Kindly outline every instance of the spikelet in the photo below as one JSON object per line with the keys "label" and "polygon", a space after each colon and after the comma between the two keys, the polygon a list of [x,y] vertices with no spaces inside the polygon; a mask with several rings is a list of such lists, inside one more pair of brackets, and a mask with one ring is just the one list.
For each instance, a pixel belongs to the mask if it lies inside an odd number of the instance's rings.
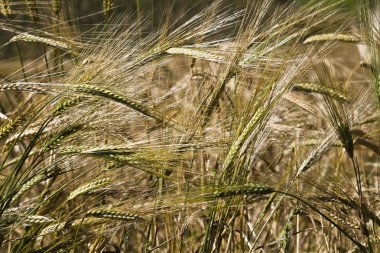
{"label": "spikelet", "polygon": [[9,17],[7,16],[11,15],[11,9],[9,4],[9,0],[0,0],[0,10],[1,14],[5,16],[5,17]]}
{"label": "spikelet", "polygon": [[307,38],[303,43],[306,44],[314,42],[334,41],[344,42],[355,43],[360,42],[359,38],[358,38],[355,36],[347,34],[342,34],[328,33],[330,34],[325,34],[315,35]]}
{"label": "spikelet", "polygon": [[69,108],[74,106],[81,102],[85,99],[83,96],[76,96],[76,97],[66,100],[63,101],[55,106],[52,113],[54,117],[61,115],[61,114]]}
{"label": "spikelet", "polygon": [[86,213],[86,216],[90,216],[98,218],[104,218],[120,220],[127,221],[131,221],[138,220],[142,219],[142,217],[136,214],[122,212],[110,210],[106,210],[102,209],[104,210],[93,210]]}
{"label": "spikelet", "polygon": [[11,204],[12,204],[16,201],[26,192],[35,185],[41,182],[46,178],[45,175],[41,174],[38,174],[25,183],[24,183],[20,189],[14,196],[12,199]]}
{"label": "spikelet", "polygon": [[113,1],[111,0],[103,0],[103,13],[106,18],[108,18],[112,7],[113,5]]}
{"label": "spikelet", "polygon": [[44,216],[36,215],[30,215],[22,219],[23,221],[27,223],[38,224],[50,223],[55,221],[55,220]]}
{"label": "spikelet", "polygon": [[46,152],[57,148],[62,140],[71,135],[75,133],[81,129],[81,126],[77,125],[73,125],[75,126],[71,126],[67,127],[60,132],[49,141],[47,143],[43,148],[43,151]]}
{"label": "spikelet", "polygon": [[293,87],[294,90],[299,91],[309,92],[322,94],[332,98],[336,100],[341,101],[346,103],[350,102],[350,99],[346,96],[338,91],[330,88],[311,83],[295,83]]}
{"label": "spikelet", "polygon": [[206,60],[214,62],[221,62],[225,59],[223,57],[206,52],[198,49],[188,48],[183,47],[181,48],[171,48],[166,51],[166,53],[173,55],[177,55],[186,56],[198,59]]}
{"label": "spikelet", "polygon": [[250,183],[248,184],[240,185],[228,186],[224,188],[215,191],[210,195],[215,198],[221,198],[234,196],[239,195],[254,195],[252,194],[261,195],[265,195],[274,192],[274,189],[268,186],[267,186],[260,184],[254,183]]}
{"label": "spikelet", "polygon": [[59,48],[59,49],[71,51],[72,49],[70,45],[64,42],[58,41],[53,39],[47,38],[42,37],[34,35],[27,33],[21,33],[11,38],[10,42],[24,41],[25,42],[32,42],[39,43],[54,47],[55,48]]}
{"label": "spikelet", "polygon": [[84,194],[92,190],[99,188],[108,184],[112,181],[111,180],[110,178],[106,178],[98,180],[97,180],[93,182],[83,185],[72,192],[70,194],[68,198],[68,200],[71,200],[75,198],[80,195]]}
{"label": "spikelet", "polygon": [[62,5],[61,4],[61,0],[53,0],[52,3],[53,12],[54,12],[56,16],[58,16],[61,10]]}

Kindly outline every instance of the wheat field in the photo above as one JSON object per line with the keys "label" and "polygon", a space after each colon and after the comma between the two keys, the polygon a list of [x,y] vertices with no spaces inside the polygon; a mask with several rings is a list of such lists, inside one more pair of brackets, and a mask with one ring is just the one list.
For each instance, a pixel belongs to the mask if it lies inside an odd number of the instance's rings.
{"label": "wheat field", "polygon": [[[196,253],[217,252],[359,252],[380,253],[380,63],[380,4],[376,1],[277,1],[273,0],[241,1],[167,1],[161,8],[152,1],[33,1],[0,0],[0,252],[192,252]],[[180,13],[177,9],[178,5],[193,7]]]}

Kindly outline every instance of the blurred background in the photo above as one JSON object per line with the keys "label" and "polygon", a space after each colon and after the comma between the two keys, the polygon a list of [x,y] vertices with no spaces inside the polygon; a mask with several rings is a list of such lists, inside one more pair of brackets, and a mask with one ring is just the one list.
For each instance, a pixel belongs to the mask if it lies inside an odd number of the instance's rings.
{"label": "blurred background", "polygon": [[[135,23],[143,24],[141,31],[143,35],[155,31],[166,22],[172,25],[176,20],[178,25],[203,10],[208,6],[216,2],[211,0],[91,0],[82,1],[74,0],[47,0],[43,1],[27,0],[22,1],[0,0],[0,77],[19,78],[21,74],[20,69],[20,56],[27,66],[28,59],[33,59],[45,57],[49,58],[53,52],[37,43],[27,43],[23,42],[9,43],[10,39],[15,35],[25,32],[33,34],[46,32],[67,39],[88,39],[98,34],[105,26],[114,24],[122,18],[128,18],[130,24]],[[248,0],[220,0],[219,4],[221,8],[238,9],[249,8],[256,1]],[[357,4],[367,0],[345,0],[338,6],[340,12],[355,12]],[[280,5],[302,5],[311,4],[311,0],[275,0],[272,6],[273,10]],[[337,0],[326,0],[335,4]],[[375,1],[370,0],[373,6]]]}

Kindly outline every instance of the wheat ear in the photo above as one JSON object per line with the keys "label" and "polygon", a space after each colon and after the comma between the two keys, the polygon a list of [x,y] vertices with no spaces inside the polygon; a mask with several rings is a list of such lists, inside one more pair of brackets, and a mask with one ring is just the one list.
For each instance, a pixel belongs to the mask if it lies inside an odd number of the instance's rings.
{"label": "wheat ear", "polygon": [[142,217],[136,214],[122,212],[110,210],[106,210],[103,209],[99,210],[93,210],[86,213],[86,216],[90,216],[98,218],[104,218],[120,220],[127,221],[132,221],[142,219]]}
{"label": "wheat ear", "polygon": [[307,38],[303,43],[306,44],[314,42],[334,41],[344,42],[355,43],[360,42],[359,38],[358,38],[355,36],[347,34],[341,34],[330,33],[326,34],[321,34],[312,36]]}
{"label": "wheat ear", "polygon": [[112,179],[108,178],[103,178],[105,179],[100,179],[95,181],[81,186],[69,194],[68,200],[71,200],[75,198],[80,195],[84,194],[95,189],[102,187],[110,183]]}

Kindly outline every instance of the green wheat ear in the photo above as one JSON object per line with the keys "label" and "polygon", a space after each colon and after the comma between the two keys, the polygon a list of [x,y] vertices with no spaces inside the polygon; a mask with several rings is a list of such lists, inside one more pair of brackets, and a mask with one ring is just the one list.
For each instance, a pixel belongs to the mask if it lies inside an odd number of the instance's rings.
{"label": "green wheat ear", "polygon": [[322,86],[317,84],[309,83],[295,83],[292,90],[301,91],[312,93],[316,93],[320,94],[325,95],[334,99],[345,103],[349,103],[350,99],[346,96],[337,90]]}
{"label": "green wheat ear", "polygon": [[88,211],[86,214],[86,216],[91,216],[97,218],[105,218],[118,220],[129,221],[141,220],[143,218],[142,217],[136,214],[130,213],[121,212],[112,210],[100,209],[101,210],[96,210]]}
{"label": "green wheat ear", "polygon": [[78,125],[73,125],[67,127],[54,136],[54,137],[47,142],[43,148],[43,151],[46,152],[57,148],[62,140],[71,135],[81,130],[82,128],[82,126]]}
{"label": "green wheat ear", "polygon": [[214,191],[211,195],[212,197],[219,198],[230,197],[238,195],[254,195],[252,194],[259,195],[266,195],[270,193],[274,192],[274,189],[268,186],[256,183],[249,183],[251,184],[239,185],[231,186],[227,186],[224,188],[218,189]]}
{"label": "green wheat ear", "polygon": [[111,182],[111,178],[103,178],[105,179],[100,179],[93,182],[91,182],[81,186],[72,192],[70,194],[67,200],[71,200],[81,195],[109,184]]}

